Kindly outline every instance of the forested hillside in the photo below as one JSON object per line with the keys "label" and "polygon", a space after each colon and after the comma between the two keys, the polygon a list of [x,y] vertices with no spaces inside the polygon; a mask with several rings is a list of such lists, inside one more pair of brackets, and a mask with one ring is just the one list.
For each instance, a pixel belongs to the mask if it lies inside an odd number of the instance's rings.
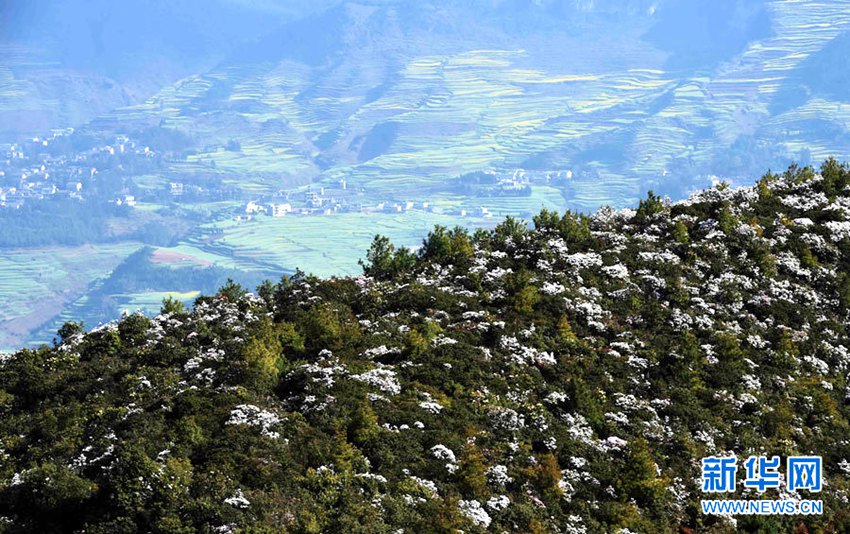
{"label": "forested hillside", "polygon": [[[232,282],[188,308],[169,300],[155,318],[134,314],[86,333],[74,322],[62,327],[54,346],[8,355],[0,367],[0,532],[452,532],[712,532],[755,531],[842,532],[850,529],[850,439],[848,395],[850,272],[850,169],[830,159],[819,170],[793,167],[783,174],[766,174],[753,188],[718,187],[673,204],[651,194],[634,210],[601,210],[592,216],[541,212],[532,225],[508,218],[493,231],[435,228],[415,253],[376,237],[359,277],[321,279],[299,273],[249,293]],[[699,459],[727,452],[774,455],[815,454],[825,457],[824,515],[801,518],[717,518],[700,514]]]}

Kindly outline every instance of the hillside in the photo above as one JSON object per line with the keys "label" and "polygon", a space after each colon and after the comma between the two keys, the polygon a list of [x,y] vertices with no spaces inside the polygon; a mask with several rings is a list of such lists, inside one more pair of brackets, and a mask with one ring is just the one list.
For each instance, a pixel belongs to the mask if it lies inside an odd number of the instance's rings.
{"label": "hillside", "polygon": [[[531,227],[509,218],[490,231],[435,228],[415,254],[376,237],[360,276],[322,279],[298,273],[249,293],[230,282],[215,295],[199,297],[191,311],[170,300],[155,318],[134,314],[89,332],[67,322],[53,346],[10,354],[0,365],[0,528],[4,532],[451,532],[712,532],[755,531],[841,532],[850,528],[848,510],[850,439],[848,392],[850,282],[850,169],[829,159],[819,170],[793,167],[783,174],[766,174],[754,187],[719,186],[673,204],[651,194],[636,209],[602,210],[590,216],[541,212]],[[824,515],[801,518],[721,519],[700,514],[699,458],[729,451],[739,454],[816,454],[825,457]]]}

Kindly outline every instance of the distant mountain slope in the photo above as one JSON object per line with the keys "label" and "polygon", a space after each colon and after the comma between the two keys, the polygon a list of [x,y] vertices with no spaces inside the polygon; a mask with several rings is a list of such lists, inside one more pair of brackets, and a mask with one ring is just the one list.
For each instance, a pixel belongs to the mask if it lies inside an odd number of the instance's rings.
{"label": "distant mountain slope", "polygon": [[67,0],[36,0],[24,2],[4,2],[0,9],[0,137],[5,141],[28,135],[45,135],[50,129],[80,126],[101,114],[117,108],[140,103],[161,89],[184,77],[208,70],[241,43],[256,39],[279,25],[281,20],[294,20],[326,4],[320,1],[308,6],[285,2],[266,5],[224,0],[205,2],[170,2],[159,0],[143,0],[130,3],[93,0],[82,4]]}
{"label": "distant mountain slope", "polygon": [[[607,2],[494,3],[346,2],[286,25],[235,51],[215,68],[187,78],[140,105],[120,109],[91,124],[92,133],[119,132],[140,124],[166,124],[194,134],[203,158],[241,174],[272,169],[331,183],[342,177],[382,190],[382,182],[405,179],[432,186],[464,172],[490,168],[573,169],[576,175],[567,198],[572,206],[591,210],[602,204],[632,204],[650,188],[679,196],[710,183],[717,173],[740,181],[759,172],[764,164],[784,168],[791,160],[848,157],[846,103],[838,90],[829,58],[837,57],[842,34],[850,29],[850,3],[751,2],[729,1],[716,3],[630,2],[621,11]],[[247,148],[237,159],[220,149],[234,136]],[[808,92],[791,89],[803,79],[821,88]],[[389,128],[394,134],[374,145],[375,133]],[[711,32],[695,33],[710,14]]]}
{"label": "distant mountain slope", "polygon": [[[368,253],[363,276],[322,279],[297,274],[249,293],[229,282],[216,295],[198,298],[191,312],[171,300],[154,319],[135,314],[87,333],[71,322],[61,328],[59,345],[5,356],[0,364],[0,528],[5,532],[269,532],[669,532],[846,532],[850,441],[847,371],[850,364],[850,170],[831,159],[816,173],[808,167],[764,176],[753,188],[716,187],[673,205],[651,194],[635,209],[602,210],[591,216],[541,212],[531,228],[509,218],[492,231],[434,228],[416,255],[377,237]],[[740,498],[815,498],[824,500],[823,516],[724,518],[700,514],[699,460],[706,455],[823,455],[825,483],[821,493],[738,490]]]}

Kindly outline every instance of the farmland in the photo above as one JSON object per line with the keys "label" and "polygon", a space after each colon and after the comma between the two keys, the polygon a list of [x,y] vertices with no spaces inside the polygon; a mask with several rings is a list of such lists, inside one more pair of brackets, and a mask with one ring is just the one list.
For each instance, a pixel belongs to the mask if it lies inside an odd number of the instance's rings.
{"label": "farmland", "polygon": [[122,243],[107,245],[89,245],[78,247],[53,247],[42,249],[4,250],[0,259],[0,350],[20,345],[31,331],[55,315],[57,307],[65,307],[85,294],[91,284],[98,279],[109,275],[112,269],[128,255],[141,247],[140,243]]}
{"label": "farmland", "polygon": [[[0,346],[50,338],[50,328],[78,312],[90,323],[111,319],[116,310],[153,309],[164,294],[177,294],[188,301],[198,288],[150,283],[134,290],[108,289],[111,272],[145,244],[153,247],[150,266],[192,277],[210,266],[251,280],[302,270],[326,276],[354,273],[374,234],[385,234],[399,244],[416,247],[433,225],[491,226],[506,215],[529,217],[541,209],[592,211],[602,206],[631,207],[650,190],[678,198],[718,180],[749,184],[768,168],[781,169],[792,161],[817,162],[829,155],[850,160],[850,93],[820,68],[824,55],[846,56],[850,1],[772,0],[752,3],[753,20],[719,21],[712,31],[726,40],[746,29],[752,36],[694,64],[664,38],[671,14],[652,2],[635,1],[597,2],[564,20],[541,22],[531,13],[492,12],[482,19],[458,3],[437,11],[430,3],[342,4],[339,8],[257,38],[256,46],[240,48],[220,61],[164,84],[144,99],[121,99],[108,90],[94,120],[80,122],[67,144],[68,150],[45,160],[50,176],[67,176],[58,190],[96,206],[121,204],[125,214],[112,214],[100,241],[87,248],[62,246],[3,250],[0,267]],[[5,44],[8,60],[0,66],[0,114],[57,109],[21,78],[34,61],[34,51]],[[22,188],[16,177],[39,168],[40,141],[22,165],[0,178],[0,188]],[[493,172],[493,184],[465,192],[458,177],[475,172]],[[296,211],[281,217],[269,217],[270,206],[287,204]],[[403,10],[413,10],[424,23],[405,19]],[[251,202],[266,212],[248,214]],[[35,201],[10,199],[9,206]],[[292,34],[307,43],[301,51]],[[48,177],[38,190],[51,190]]]}
{"label": "farmland", "polygon": [[[391,214],[368,214],[352,213],[323,217],[300,217],[264,218],[248,223],[216,223],[215,227],[223,231],[223,236],[217,244],[232,251],[235,257],[276,265],[282,269],[299,267],[307,272],[322,276],[354,274],[359,272],[358,260],[363,258],[373,237],[378,234],[390,237],[399,245],[418,248],[424,236],[436,225],[454,225],[461,222],[454,216],[425,213]],[[488,220],[470,219],[465,222],[469,226],[493,225]]]}

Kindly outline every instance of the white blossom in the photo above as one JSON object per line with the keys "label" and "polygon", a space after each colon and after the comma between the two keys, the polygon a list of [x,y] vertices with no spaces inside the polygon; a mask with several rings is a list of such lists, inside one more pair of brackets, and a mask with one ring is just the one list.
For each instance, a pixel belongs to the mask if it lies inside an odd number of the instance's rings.
{"label": "white blossom", "polygon": [[452,450],[441,444],[439,444],[432,447],[430,451],[433,456],[438,459],[447,461],[451,463],[456,463],[456,458],[454,453]]}
{"label": "white blossom", "polygon": [[280,422],[280,418],[276,414],[260,408],[254,405],[245,404],[234,407],[226,424],[227,425],[245,425],[260,428],[263,435],[272,438],[279,438],[279,433],[271,430],[271,428]]}
{"label": "white blossom", "polygon": [[351,378],[363,382],[389,394],[395,395],[401,393],[401,387],[395,372],[389,369],[381,368],[377,368],[357,375],[352,375]]}
{"label": "white blossom", "polygon": [[234,494],[224,500],[225,503],[238,508],[248,508],[251,503],[244,495],[241,488],[237,488]]}
{"label": "white blossom", "polygon": [[488,528],[491,522],[491,518],[477,500],[460,500],[458,504],[458,510],[476,525],[484,528]]}
{"label": "white blossom", "polygon": [[508,496],[504,495],[500,495],[498,496],[492,497],[488,500],[486,504],[488,508],[492,510],[497,512],[506,509],[510,504],[510,500]]}

